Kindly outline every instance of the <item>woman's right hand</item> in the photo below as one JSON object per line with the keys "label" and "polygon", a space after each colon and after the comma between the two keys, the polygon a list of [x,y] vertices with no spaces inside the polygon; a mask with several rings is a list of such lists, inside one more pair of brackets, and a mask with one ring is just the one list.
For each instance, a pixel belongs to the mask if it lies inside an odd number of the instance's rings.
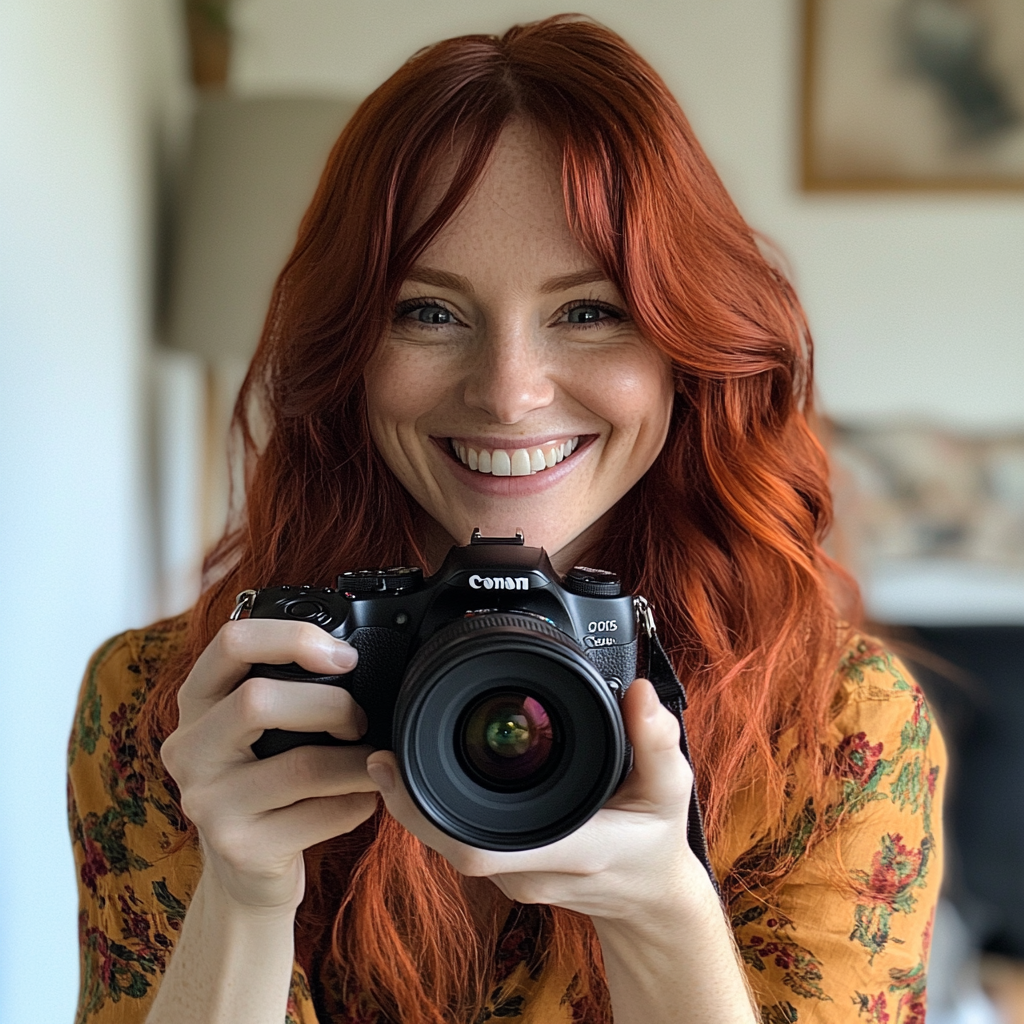
{"label": "woman's right hand", "polygon": [[240,906],[261,911],[295,911],[305,890],[302,850],[355,828],[375,811],[377,788],[365,770],[369,746],[302,746],[259,761],[249,748],[265,729],[278,728],[300,731],[327,731],[341,739],[356,740],[366,732],[365,715],[346,690],[331,685],[253,677],[240,682],[254,663],[283,664],[293,662],[320,675],[349,673],[356,665],[357,651],[313,624],[266,619],[227,622],[200,656],[178,693],[179,725],[162,744],[161,758],[180,790],[183,812],[198,828],[204,856],[204,877],[212,870],[225,894]]}

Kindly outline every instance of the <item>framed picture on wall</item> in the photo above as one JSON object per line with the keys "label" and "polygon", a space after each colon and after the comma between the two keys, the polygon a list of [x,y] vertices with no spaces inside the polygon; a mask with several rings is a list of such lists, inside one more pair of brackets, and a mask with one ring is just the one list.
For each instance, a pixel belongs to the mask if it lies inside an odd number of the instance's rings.
{"label": "framed picture on wall", "polygon": [[886,189],[1024,189],[1024,0],[804,0],[802,151],[802,185],[809,191]]}

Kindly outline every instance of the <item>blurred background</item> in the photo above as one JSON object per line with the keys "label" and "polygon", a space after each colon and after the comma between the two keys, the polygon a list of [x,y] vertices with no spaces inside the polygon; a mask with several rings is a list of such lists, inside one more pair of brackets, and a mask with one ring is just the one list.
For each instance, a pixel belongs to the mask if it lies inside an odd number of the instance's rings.
{"label": "blurred background", "polygon": [[[89,0],[3,0],[0,23],[0,577],[8,597],[0,623],[0,1021],[71,1021],[77,992],[76,897],[64,809],[64,750],[82,667],[103,638],[188,607],[197,592],[202,554],[223,526],[227,497],[226,428],[231,405],[261,327],[269,293],[328,151],[353,107],[418,47],[454,34],[494,32],[565,9],[543,0]],[[743,213],[785,256],[815,332],[822,430],[833,452],[839,519],[832,548],[862,581],[868,617],[913,661],[943,719],[955,765],[946,892],[935,930],[929,1021],[977,1024],[1024,1020],[1024,594],[1024,4],[1006,0],[590,0],[584,11],[626,36],[667,79]]]}

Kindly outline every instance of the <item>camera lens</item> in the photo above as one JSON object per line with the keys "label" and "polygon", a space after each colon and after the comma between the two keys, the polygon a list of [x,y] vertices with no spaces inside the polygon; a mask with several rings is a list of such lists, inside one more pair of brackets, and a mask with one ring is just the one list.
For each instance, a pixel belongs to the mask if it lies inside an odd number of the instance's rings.
{"label": "camera lens", "polygon": [[541,702],[528,694],[505,691],[487,695],[468,707],[458,732],[460,748],[466,768],[484,785],[499,790],[523,789],[537,784],[556,759],[552,757],[554,730],[551,717]]}
{"label": "camera lens", "polygon": [[610,797],[628,769],[629,749],[617,700],[609,685],[575,640],[545,619],[527,612],[493,611],[457,620],[440,629],[410,660],[395,705],[392,744],[410,796],[429,821],[455,839],[482,849],[525,850],[555,842],[586,822]]}

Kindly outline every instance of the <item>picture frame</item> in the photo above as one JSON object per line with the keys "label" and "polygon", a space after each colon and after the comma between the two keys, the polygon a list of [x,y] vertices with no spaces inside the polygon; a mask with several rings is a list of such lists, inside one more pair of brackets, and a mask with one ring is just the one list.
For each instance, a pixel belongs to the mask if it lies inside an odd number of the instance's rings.
{"label": "picture frame", "polygon": [[1024,190],[1024,2],[1020,0],[803,0],[803,55],[801,138],[801,185],[805,191],[913,190]]}

